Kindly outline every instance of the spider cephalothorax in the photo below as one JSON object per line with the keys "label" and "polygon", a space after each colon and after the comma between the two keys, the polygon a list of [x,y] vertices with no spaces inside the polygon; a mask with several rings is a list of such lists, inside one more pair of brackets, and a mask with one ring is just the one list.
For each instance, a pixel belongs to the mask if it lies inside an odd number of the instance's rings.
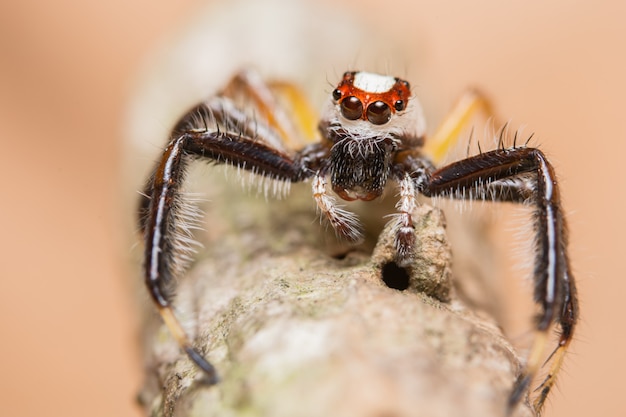
{"label": "spider cephalothorax", "polygon": [[[140,223],[146,244],[144,274],[148,289],[162,317],[178,342],[188,355],[207,375],[213,384],[217,381],[216,370],[193,346],[173,313],[169,285],[174,277],[184,271],[186,232],[181,224],[183,201],[181,190],[187,167],[192,160],[199,159],[236,166],[268,179],[290,183],[311,180],[314,199],[323,218],[327,219],[338,235],[352,241],[360,240],[363,228],[355,215],[339,206],[327,186],[328,178],[335,194],[343,200],[374,200],[392,183],[397,185],[399,198],[393,220],[397,265],[406,265],[414,257],[416,249],[413,218],[418,195],[464,199],[485,199],[532,204],[535,208],[536,251],[534,272],[535,298],[541,309],[536,325],[536,337],[527,364],[518,378],[509,399],[509,411],[519,402],[542,363],[541,358],[550,328],[555,324],[559,330],[558,345],[550,357],[552,361],[548,376],[540,385],[535,407],[540,410],[553,384],[573,335],[578,313],[575,285],[570,269],[567,250],[567,232],[554,170],[540,150],[524,146],[500,147],[438,168],[423,154],[425,123],[419,101],[412,95],[409,83],[398,78],[370,73],[347,71],[326,102],[318,127],[321,140],[311,145],[294,147],[299,131],[287,116],[293,113],[279,106],[273,95],[287,90],[293,96],[297,89],[284,83],[266,84],[250,72],[243,72],[234,77],[223,91],[197,106],[184,116],[174,129],[162,156],[148,181],[140,209]],[[451,123],[458,125],[464,123],[479,97],[473,96],[469,103],[452,113]],[[245,106],[252,107],[257,119],[245,110]],[[295,120],[301,122],[307,118],[301,115]]]}
{"label": "spider cephalothorax", "polygon": [[380,196],[384,189],[397,152],[413,148],[422,144],[424,135],[424,125],[422,112],[416,100],[411,100],[409,83],[397,78],[362,72],[346,72],[338,87],[332,93],[332,99],[328,103],[320,123],[320,130],[323,137],[332,144],[329,163],[332,188],[343,200],[371,200]]}

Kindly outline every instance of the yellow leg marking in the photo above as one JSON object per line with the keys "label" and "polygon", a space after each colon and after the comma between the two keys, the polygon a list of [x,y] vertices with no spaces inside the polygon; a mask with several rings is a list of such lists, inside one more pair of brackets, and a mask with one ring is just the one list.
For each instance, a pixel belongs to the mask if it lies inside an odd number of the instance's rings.
{"label": "yellow leg marking", "polygon": [[310,104],[301,90],[295,85],[290,83],[277,81],[270,83],[270,87],[289,102],[291,108],[298,127],[306,141],[310,143],[317,139],[317,128],[319,117],[317,113]]}
{"label": "yellow leg marking", "polygon": [[162,307],[164,308],[159,308],[159,312],[169,330],[174,337],[178,344],[182,347],[186,347],[190,346],[190,342],[184,330],[174,315],[172,309],[169,307]]}
{"label": "yellow leg marking", "polygon": [[507,415],[511,415],[514,410],[522,399],[527,394],[528,388],[541,365],[546,343],[548,338],[548,334],[547,330],[543,330],[537,332],[526,364],[518,378],[509,399],[507,407]]}
{"label": "yellow leg marking", "polygon": [[537,333],[531,349],[530,354],[528,358],[526,366],[526,370],[527,374],[535,376],[537,372],[541,366],[542,362],[542,358],[544,357],[545,348],[548,336],[547,331],[541,331]]}
{"label": "yellow leg marking", "polygon": [[194,363],[204,372],[205,376],[204,382],[209,385],[213,385],[219,382],[219,378],[213,365],[206,360],[197,350],[193,348],[190,341],[180,323],[175,317],[171,307],[160,307],[159,312],[169,330],[179,345],[184,351],[192,362]]}
{"label": "yellow leg marking", "polygon": [[[316,139],[317,124],[317,115],[305,98],[303,93],[293,84],[278,81],[267,83],[256,73],[252,71],[242,71],[234,76],[222,91],[222,95],[235,99],[240,98],[251,100],[258,112],[279,135],[286,146],[291,149],[298,149]],[[283,100],[286,104],[283,108],[279,105]]]}
{"label": "yellow leg marking", "polygon": [[431,156],[434,163],[439,164],[452,147],[456,144],[459,136],[464,129],[468,127],[471,120],[480,110],[489,118],[493,113],[490,105],[486,98],[477,91],[473,90],[469,90],[463,94],[454,107],[437,130],[433,137],[429,138],[426,144],[425,149],[426,153]]}
{"label": "yellow leg marking", "polygon": [[283,140],[287,140],[290,135],[287,127],[289,123],[285,114],[277,110],[276,102],[272,93],[268,86],[255,71],[241,71],[233,77],[222,91],[222,95],[228,97],[235,99],[242,97],[246,100],[251,100],[262,117],[267,121],[269,125],[279,133]]}
{"label": "yellow leg marking", "polygon": [[565,355],[569,346],[570,340],[567,340],[557,347],[551,356],[552,358],[552,363],[548,375],[538,388],[539,394],[535,400],[533,405],[538,415],[539,414],[550,391],[556,381],[557,376],[562,366]]}

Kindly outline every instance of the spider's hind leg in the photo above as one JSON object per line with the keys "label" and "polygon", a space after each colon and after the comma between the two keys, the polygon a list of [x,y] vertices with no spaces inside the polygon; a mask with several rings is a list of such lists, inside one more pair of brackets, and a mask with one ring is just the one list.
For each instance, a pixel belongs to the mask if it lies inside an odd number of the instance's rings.
{"label": "spider's hind leg", "polygon": [[254,107],[254,117],[259,117],[267,123],[268,127],[275,131],[281,147],[290,150],[298,150],[317,139],[318,130],[317,125],[318,117],[300,89],[292,83],[281,81],[272,81],[266,82],[256,71],[249,69],[244,69],[235,74],[220,93],[220,97],[227,97],[241,107]]}
{"label": "spider's hind leg", "polygon": [[439,165],[455,146],[461,134],[470,126],[472,126],[472,121],[476,120],[476,115],[481,115],[488,119],[493,118],[493,110],[487,99],[479,90],[471,89],[464,92],[462,96],[458,99],[454,106],[443,121],[438,127],[433,136],[429,138],[425,145],[425,153],[430,156],[435,164]]}

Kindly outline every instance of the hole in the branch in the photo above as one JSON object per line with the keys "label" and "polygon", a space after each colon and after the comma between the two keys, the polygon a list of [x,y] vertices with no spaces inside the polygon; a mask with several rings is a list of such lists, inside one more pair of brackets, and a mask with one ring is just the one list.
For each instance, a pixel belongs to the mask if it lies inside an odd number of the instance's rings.
{"label": "hole in the branch", "polygon": [[346,258],[350,251],[348,250],[343,250],[345,251],[336,252],[330,255],[335,259],[339,260],[343,260]]}
{"label": "hole in the branch", "polygon": [[392,261],[387,263],[383,265],[381,272],[382,279],[385,284],[390,288],[395,289],[402,291],[406,290],[409,285],[409,274],[406,268],[401,267],[396,263]]}

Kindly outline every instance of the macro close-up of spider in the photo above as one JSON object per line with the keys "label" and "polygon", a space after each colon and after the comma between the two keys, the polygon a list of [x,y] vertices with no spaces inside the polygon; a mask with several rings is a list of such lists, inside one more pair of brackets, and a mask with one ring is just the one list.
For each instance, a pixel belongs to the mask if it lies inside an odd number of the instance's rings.
{"label": "macro close-up of spider", "polygon": [[[504,141],[504,127],[497,147],[442,166],[423,151],[428,139],[446,149],[476,112],[489,106],[478,92],[469,92],[461,99],[433,138],[426,138],[426,125],[421,106],[408,81],[392,76],[356,71],[347,71],[332,89],[318,121],[297,87],[285,82],[265,81],[253,71],[240,71],[216,94],[187,112],[176,125],[143,191],[139,207],[139,223],[145,245],[143,258],[145,283],[158,312],[176,341],[192,362],[203,371],[209,384],[220,383],[220,373],[188,335],[174,308],[176,283],[186,272],[193,255],[192,230],[203,223],[186,198],[184,184],[191,164],[196,161],[228,165],[255,175],[264,194],[285,196],[291,183],[310,182],[313,199],[320,217],[331,226],[339,239],[355,244],[363,240],[364,229],[357,216],[338,201],[370,201],[379,199],[388,187],[397,193],[396,211],[391,216],[395,266],[408,269],[420,248],[415,232],[416,212],[419,197],[507,202],[531,207],[535,249],[532,272],[535,303],[538,307],[532,345],[508,397],[507,406],[510,414],[531,390],[535,412],[540,412],[556,380],[573,337],[579,313],[575,282],[569,263],[567,228],[554,169],[542,151],[515,136],[510,144]],[[531,384],[545,363],[548,372],[535,389]],[[556,329],[556,346],[550,344],[552,329]]]}
{"label": "macro close-up of spider", "polygon": [[227,0],[40,2],[8,1],[2,3],[0,87],[0,168],[3,178],[1,275],[0,416],[31,417],[60,414],[66,417],[540,417],[626,416],[626,405],[619,394],[626,370],[620,314],[626,282],[623,278],[626,194],[620,192],[626,151],[625,96],[626,2],[521,1]]}

